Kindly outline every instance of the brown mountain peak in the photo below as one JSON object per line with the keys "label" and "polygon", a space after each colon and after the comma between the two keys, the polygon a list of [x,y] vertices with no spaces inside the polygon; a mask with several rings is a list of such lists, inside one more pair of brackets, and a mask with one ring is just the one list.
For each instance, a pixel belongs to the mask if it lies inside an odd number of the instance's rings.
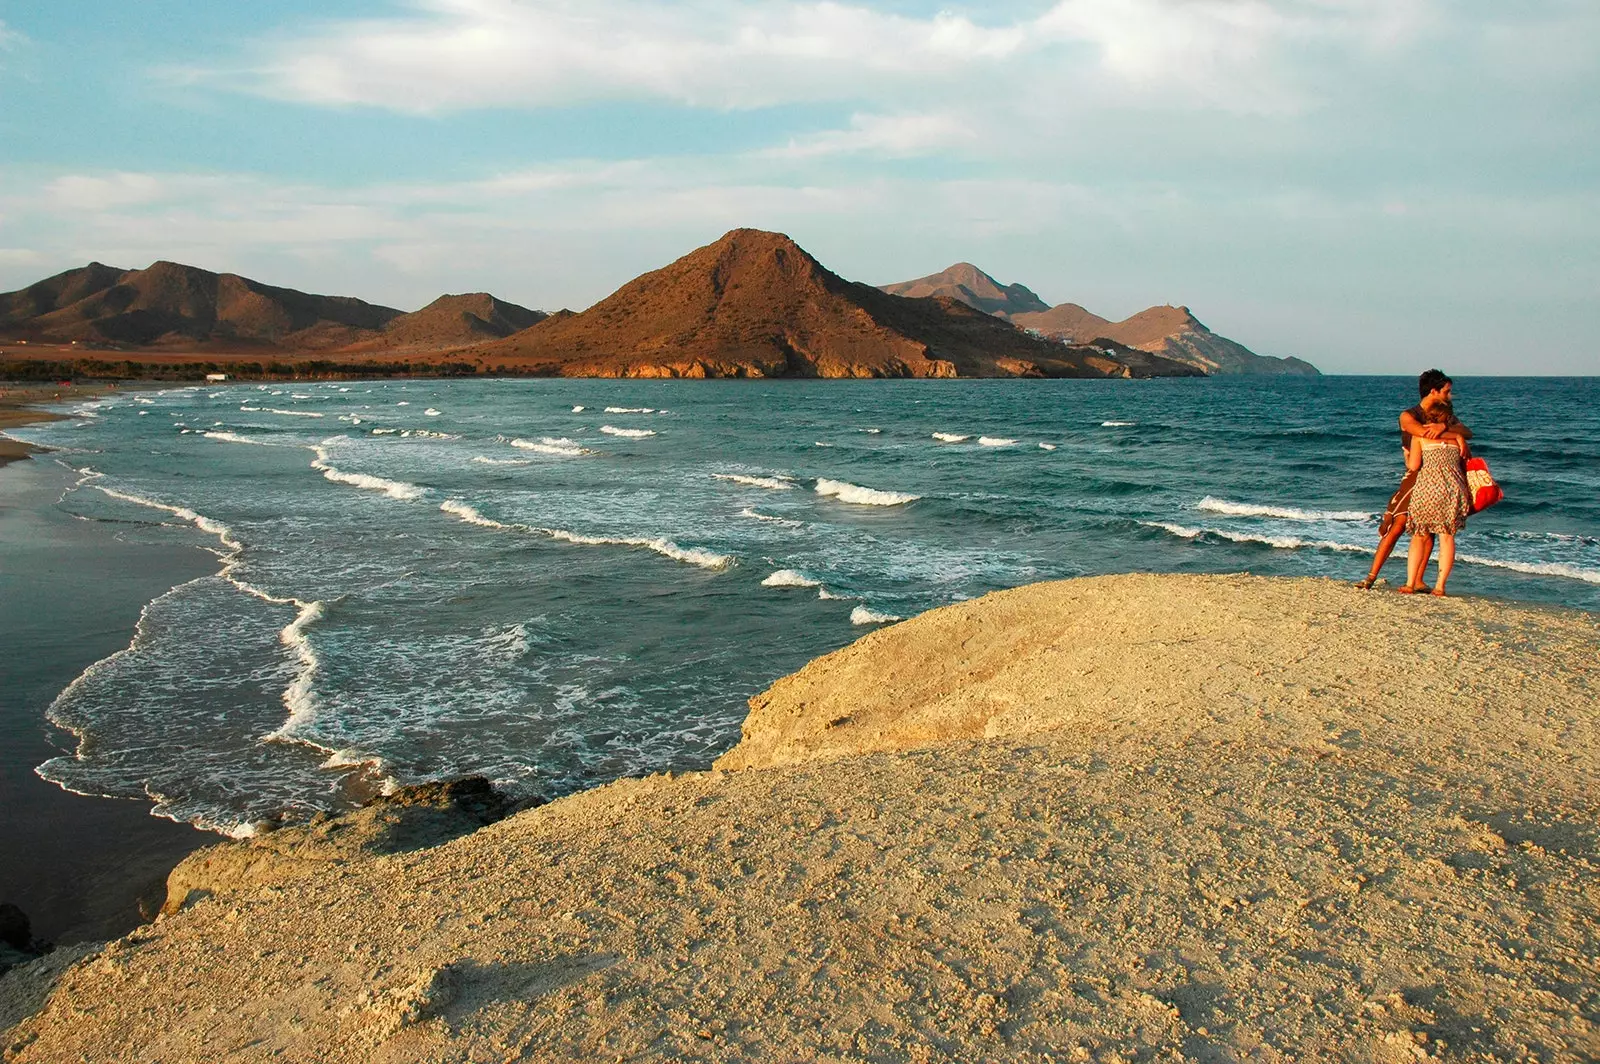
{"label": "brown mountain peak", "polygon": [[663,267],[637,277],[579,315],[555,315],[513,336],[462,351],[482,363],[515,365],[536,371],[569,376],[747,377],[1105,376],[1134,372],[1124,363],[1027,336],[1004,321],[951,298],[902,299],[836,276],[785,234],[738,228]]}
{"label": "brown mountain peak", "polygon": [[1029,289],[1021,284],[1003,285],[977,266],[968,262],[959,262],[941,272],[910,281],[882,286],[881,290],[889,294],[909,298],[945,297],[955,299],[986,313],[1007,317],[1018,314],[1048,311],[1048,305]]}

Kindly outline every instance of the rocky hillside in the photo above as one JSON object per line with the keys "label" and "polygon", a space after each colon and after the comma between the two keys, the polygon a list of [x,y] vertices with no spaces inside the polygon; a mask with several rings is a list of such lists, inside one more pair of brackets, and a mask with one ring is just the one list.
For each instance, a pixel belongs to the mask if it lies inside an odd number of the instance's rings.
{"label": "rocky hillside", "polygon": [[559,314],[503,340],[466,349],[460,356],[511,369],[571,376],[668,377],[1077,377],[1191,375],[1190,367],[1158,357],[1129,364],[1092,345],[1062,345],[1034,338],[953,298],[901,299],[837,276],[783,234],[741,229],[631,282],[581,314]]}
{"label": "rocky hillside", "polygon": [[955,299],[984,312],[1005,317],[1019,313],[1049,311],[1049,306],[1033,292],[1021,284],[1003,285],[974,265],[962,261],[940,273],[910,281],[880,287],[888,294],[912,298],[945,297]]}
{"label": "rocky hillside", "polygon": [[1106,339],[1194,366],[1211,375],[1318,375],[1319,371],[1309,363],[1294,357],[1280,358],[1258,355],[1237,342],[1212,332],[1184,306],[1155,306],[1119,322],[1112,322],[1069,302],[1046,311],[1012,315],[1010,320],[1019,327],[1071,344]]}
{"label": "rocky hillside", "polygon": [[327,350],[374,337],[403,312],[349,297],[315,295],[268,285],[232,273],[221,274],[162,260],[143,270],[121,270],[96,263],[51,277],[20,291],[0,295],[0,329],[25,337],[137,347],[267,346],[295,350]]}

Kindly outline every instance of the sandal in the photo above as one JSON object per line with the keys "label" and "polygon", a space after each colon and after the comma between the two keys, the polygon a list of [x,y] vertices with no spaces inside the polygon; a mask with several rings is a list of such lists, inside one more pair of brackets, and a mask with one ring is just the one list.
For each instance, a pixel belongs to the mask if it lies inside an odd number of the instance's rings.
{"label": "sandal", "polygon": [[1446,592],[1442,589],[1436,589],[1430,590],[1430,594],[1434,597],[1447,597]]}
{"label": "sandal", "polygon": [[1396,593],[1405,594],[1414,594],[1420,589],[1409,585],[1402,585],[1395,588]]}
{"label": "sandal", "polygon": [[1353,584],[1356,589],[1365,591],[1371,589],[1376,582],[1377,578],[1370,576]]}

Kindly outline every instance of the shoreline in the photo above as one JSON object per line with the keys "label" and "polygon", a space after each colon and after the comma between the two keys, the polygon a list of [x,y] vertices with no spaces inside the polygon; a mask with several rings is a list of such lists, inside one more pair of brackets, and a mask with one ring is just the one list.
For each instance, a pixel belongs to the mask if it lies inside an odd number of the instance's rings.
{"label": "shoreline", "polygon": [[[753,699],[740,743],[710,771],[626,779],[531,809],[443,844],[310,865],[271,837],[223,846],[211,880],[201,860],[170,914],[68,970],[48,1003],[8,1035],[15,1061],[152,1058],[429,1061],[440,1059],[881,1059],[894,1061],[1208,1059],[1591,1059],[1600,1044],[1584,1013],[1600,964],[1588,949],[1600,757],[1600,714],[1589,696],[1600,621],[1581,611],[1460,598],[1429,605],[1363,594],[1330,579],[1143,574],[1033,584],[930,611],[818,658]],[[42,963],[0,985],[0,999],[21,987],[42,1003],[55,970]]]}
{"label": "shoreline", "polygon": [[[17,461],[0,467],[0,589],[12,607],[0,616],[0,644],[8,657],[6,682],[0,685],[0,765],[0,850],[9,858],[0,868],[0,901],[16,904],[30,920],[35,939],[65,943],[114,937],[136,927],[159,906],[167,873],[179,859],[216,838],[193,827],[151,816],[149,803],[74,794],[41,779],[33,770],[39,763],[72,750],[71,739],[48,722],[45,714],[54,698],[89,665],[128,646],[144,606],[174,585],[215,571],[215,558],[202,550],[166,542],[148,530],[116,529],[72,518],[53,504],[74,478],[52,462]],[[27,410],[28,421],[48,420],[51,412]]]}

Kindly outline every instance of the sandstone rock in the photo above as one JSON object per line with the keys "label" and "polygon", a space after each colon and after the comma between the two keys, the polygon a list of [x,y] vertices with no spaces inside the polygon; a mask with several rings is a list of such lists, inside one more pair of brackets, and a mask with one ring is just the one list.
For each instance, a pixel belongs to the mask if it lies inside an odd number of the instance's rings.
{"label": "sandstone rock", "polygon": [[381,796],[356,811],[339,816],[320,813],[305,824],[279,828],[242,841],[223,843],[195,851],[170,873],[164,913],[173,913],[204,898],[250,887],[268,886],[307,876],[328,867],[375,856],[435,847],[504,818],[523,804],[512,800],[479,776],[401,788],[392,795]]}

